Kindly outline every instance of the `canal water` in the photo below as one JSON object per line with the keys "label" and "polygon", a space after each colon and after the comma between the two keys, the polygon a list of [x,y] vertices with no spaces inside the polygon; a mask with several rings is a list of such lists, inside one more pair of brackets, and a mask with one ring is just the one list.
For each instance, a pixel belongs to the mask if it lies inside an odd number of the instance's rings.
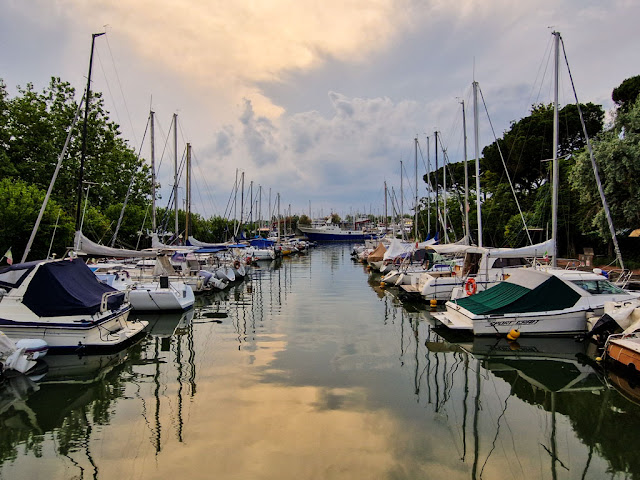
{"label": "canal water", "polygon": [[319,246],[308,254],[254,268],[250,278],[224,292],[198,298],[196,308],[186,314],[145,316],[150,323],[147,337],[120,353],[102,356],[46,356],[50,371],[40,379],[14,378],[0,385],[0,478],[15,479],[301,479],[591,479],[640,477],[640,458],[634,446],[640,432],[639,391],[617,377],[593,369],[586,360],[585,344],[569,339],[520,339],[517,343],[496,339],[451,338],[438,332],[423,305],[401,305],[394,289],[381,289],[379,278],[351,259],[348,245]]}

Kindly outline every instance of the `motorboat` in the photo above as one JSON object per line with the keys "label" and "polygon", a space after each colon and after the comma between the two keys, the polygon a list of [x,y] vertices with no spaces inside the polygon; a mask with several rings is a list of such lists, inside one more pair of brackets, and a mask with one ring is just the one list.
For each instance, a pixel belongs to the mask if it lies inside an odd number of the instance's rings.
{"label": "motorboat", "polygon": [[450,329],[471,331],[475,335],[506,335],[517,329],[520,334],[539,335],[569,335],[587,332],[587,315],[602,315],[605,302],[626,300],[634,298],[632,294],[614,285],[601,275],[577,270],[518,268],[511,271],[508,278],[494,286],[472,296],[446,302],[446,311],[432,313],[433,317],[442,325]]}
{"label": "motorboat", "polygon": [[335,242],[339,241],[356,242],[362,242],[366,239],[377,238],[378,236],[377,232],[370,232],[365,229],[344,229],[329,220],[325,224],[305,226],[299,224],[297,228],[312,242]]}
{"label": "motorboat", "polygon": [[182,311],[192,308],[195,298],[192,287],[181,281],[176,281],[162,276],[155,280],[135,281],[127,269],[107,264],[97,264],[90,267],[97,277],[104,283],[120,291],[128,291],[129,300],[134,311],[141,312],[166,311]]}
{"label": "motorboat", "polygon": [[16,264],[0,269],[0,288],[5,292],[0,299],[0,328],[9,338],[16,340],[29,338],[45,340],[51,351],[87,351],[120,348],[142,333],[147,323],[127,320],[132,308],[128,300],[128,294],[100,282],[80,258],[69,258],[61,260],[41,260]]}

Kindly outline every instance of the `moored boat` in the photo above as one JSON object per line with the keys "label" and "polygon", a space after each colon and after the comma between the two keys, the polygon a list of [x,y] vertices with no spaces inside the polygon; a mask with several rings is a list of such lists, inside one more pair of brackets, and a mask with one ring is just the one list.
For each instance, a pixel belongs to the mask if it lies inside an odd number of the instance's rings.
{"label": "moored boat", "polygon": [[45,340],[51,351],[81,351],[100,350],[123,346],[142,333],[147,323],[127,320],[131,309],[126,292],[121,292],[100,282],[82,260],[75,259],[35,261],[13,265],[0,270],[0,285],[6,292],[0,300],[0,329],[13,340],[28,338]]}
{"label": "moored boat", "polygon": [[602,314],[605,302],[618,301],[634,298],[631,294],[610,283],[605,277],[594,273],[570,270],[550,269],[545,271],[529,268],[513,269],[506,280],[476,295],[446,302],[446,311],[433,313],[433,316],[446,328],[472,331],[474,335],[506,335],[516,328],[521,334],[540,335],[567,335],[587,332],[587,314]]}
{"label": "moored boat", "polygon": [[330,221],[323,225],[311,226],[298,225],[298,229],[307,237],[309,241],[316,242],[363,242],[364,240],[378,237],[377,232],[370,232],[365,229],[355,230],[344,229]]}

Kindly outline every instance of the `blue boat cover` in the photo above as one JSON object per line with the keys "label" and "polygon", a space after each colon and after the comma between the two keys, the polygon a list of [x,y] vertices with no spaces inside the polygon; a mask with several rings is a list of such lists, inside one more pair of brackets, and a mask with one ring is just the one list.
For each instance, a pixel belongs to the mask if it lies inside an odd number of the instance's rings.
{"label": "blue boat cover", "polygon": [[[92,315],[99,311],[103,294],[117,290],[100,282],[95,275],[81,259],[47,262],[39,267],[28,286],[22,302],[39,317],[49,317],[68,316],[86,314]],[[111,296],[108,301],[108,307],[111,311],[121,306],[124,301],[124,293]]]}
{"label": "blue boat cover", "polygon": [[275,244],[275,241],[262,238],[258,239],[253,239],[250,241],[250,245],[254,247],[263,249],[267,249],[271,247]]}

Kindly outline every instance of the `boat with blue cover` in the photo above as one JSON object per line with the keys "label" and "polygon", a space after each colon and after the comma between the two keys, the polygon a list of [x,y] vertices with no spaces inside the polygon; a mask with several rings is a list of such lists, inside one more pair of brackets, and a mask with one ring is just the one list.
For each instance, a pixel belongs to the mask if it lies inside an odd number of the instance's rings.
{"label": "boat with blue cover", "polygon": [[80,258],[59,260],[42,260],[17,264],[0,269],[0,329],[11,339],[33,338],[46,341],[50,351],[65,352],[87,352],[121,348],[135,339],[145,328],[147,322],[127,320],[131,309],[127,292],[121,292],[100,282]]}

